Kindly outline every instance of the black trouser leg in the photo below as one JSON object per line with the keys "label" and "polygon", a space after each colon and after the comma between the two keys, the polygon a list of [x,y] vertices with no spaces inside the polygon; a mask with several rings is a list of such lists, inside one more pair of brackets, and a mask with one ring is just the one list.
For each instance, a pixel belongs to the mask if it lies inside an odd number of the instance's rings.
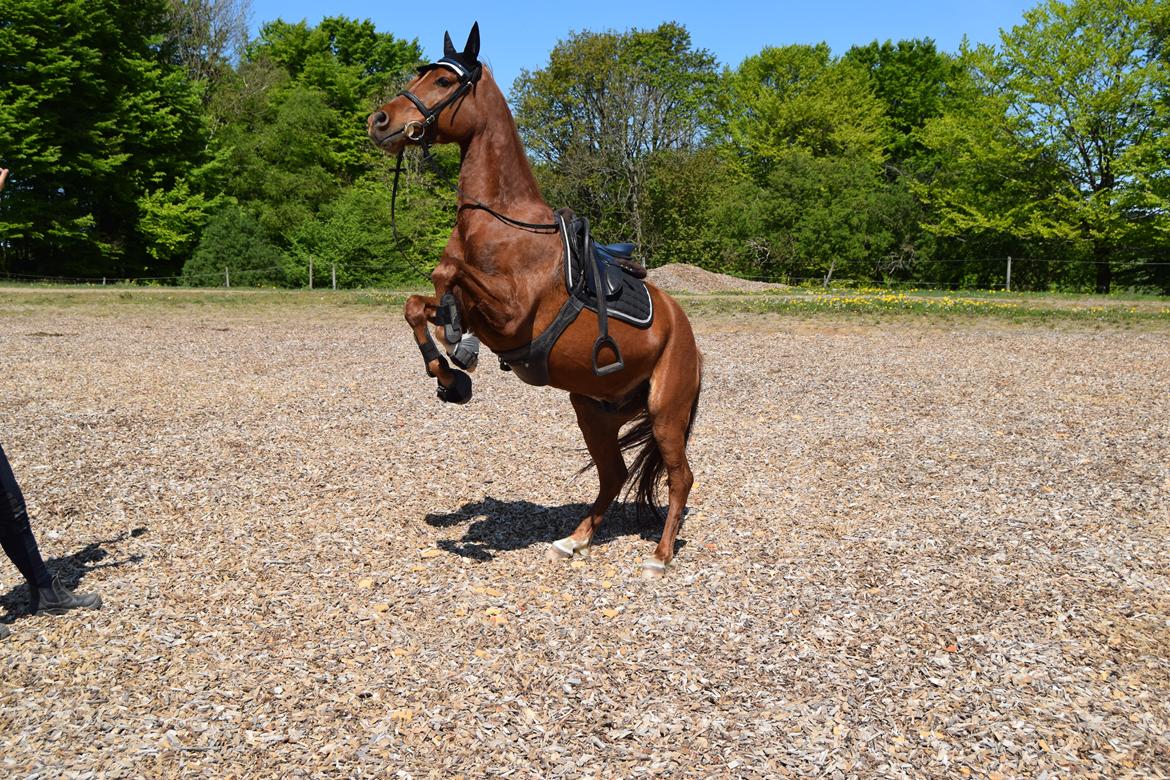
{"label": "black trouser leg", "polygon": [[1,446],[0,448],[0,498],[0,546],[32,587],[49,587],[52,578],[41,556],[30,526],[24,498]]}

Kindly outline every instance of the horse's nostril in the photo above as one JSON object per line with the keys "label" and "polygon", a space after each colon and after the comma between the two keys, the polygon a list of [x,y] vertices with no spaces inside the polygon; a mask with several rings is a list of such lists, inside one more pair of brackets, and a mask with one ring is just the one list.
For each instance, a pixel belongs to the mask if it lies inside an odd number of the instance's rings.
{"label": "horse's nostril", "polygon": [[375,129],[382,130],[386,129],[389,124],[389,118],[385,112],[381,111],[378,111],[371,116],[372,124]]}

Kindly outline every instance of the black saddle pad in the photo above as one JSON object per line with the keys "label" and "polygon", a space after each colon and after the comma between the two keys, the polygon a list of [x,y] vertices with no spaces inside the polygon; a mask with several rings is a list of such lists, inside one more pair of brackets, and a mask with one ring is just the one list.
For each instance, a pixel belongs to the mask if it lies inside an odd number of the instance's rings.
{"label": "black saddle pad", "polygon": [[597,295],[589,262],[599,263],[608,317],[622,321],[640,328],[649,328],[653,320],[653,304],[649,291],[643,281],[624,271],[617,264],[609,262],[605,250],[598,251],[580,219],[566,219],[563,214],[558,213],[565,250],[564,273],[567,289],[590,310],[597,312]]}

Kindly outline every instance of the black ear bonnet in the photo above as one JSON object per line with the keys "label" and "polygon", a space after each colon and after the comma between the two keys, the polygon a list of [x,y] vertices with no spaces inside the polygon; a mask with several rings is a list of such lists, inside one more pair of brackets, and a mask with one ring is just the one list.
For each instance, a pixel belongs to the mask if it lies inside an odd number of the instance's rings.
{"label": "black ear bonnet", "polygon": [[477,82],[482,74],[482,66],[478,59],[480,40],[478,22],[474,22],[463,51],[457,51],[452,42],[449,33],[444,33],[444,56],[438,60],[420,67],[418,71],[420,75],[438,67],[445,67],[455,72],[459,77],[461,82]]}

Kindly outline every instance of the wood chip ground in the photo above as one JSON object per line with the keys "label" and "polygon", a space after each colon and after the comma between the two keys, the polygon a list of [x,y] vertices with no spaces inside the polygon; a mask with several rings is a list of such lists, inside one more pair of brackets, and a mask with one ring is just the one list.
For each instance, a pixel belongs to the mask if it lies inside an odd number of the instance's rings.
{"label": "wood chip ground", "polygon": [[883,323],[756,317],[696,321],[706,361],[705,388],[690,450],[696,482],[676,564],[660,582],[639,580],[636,568],[659,530],[616,508],[589,560],[557,564],[544,560],[548,543],[572,530],[596,490],[566,394],[524,386],[485,357],[468,407],[441,406],[396,308],[323,304],[251,307],[243,303],[34,305],[0,297],[0,439],[24,488],[44,554],[68,581],[104,597],[103,610],[54,618],[23,615],[28,593],[12,566],[0,560],[0,616],[13,631],[0,645],[0,777],[776,778],[795,777],[1163,778],[1170,775],[1170,336],[1165,328],[1022,325],[909,318]]}

